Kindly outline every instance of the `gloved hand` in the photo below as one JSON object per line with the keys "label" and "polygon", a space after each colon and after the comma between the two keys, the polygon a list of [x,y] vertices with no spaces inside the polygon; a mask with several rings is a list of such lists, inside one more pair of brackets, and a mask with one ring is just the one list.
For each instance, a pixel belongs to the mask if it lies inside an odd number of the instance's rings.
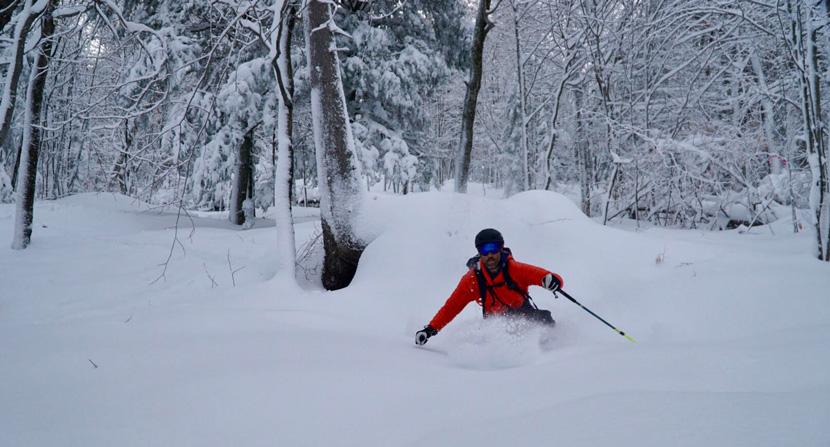
{"label": "gloved hand", "polygon": [[563,284],[563,279],[558,275],[553,273],[549,273],[543,277],[541,286],[553,292],[555,292],[561,288]]}
{"label": "gloved hand", "polygon": [[423,345],[427,342],[429,338],[436,335],[437,331],[431,326],[426,326],[425,328],[417,332],[416,333],[416,337],[415,341],[416,345]]}

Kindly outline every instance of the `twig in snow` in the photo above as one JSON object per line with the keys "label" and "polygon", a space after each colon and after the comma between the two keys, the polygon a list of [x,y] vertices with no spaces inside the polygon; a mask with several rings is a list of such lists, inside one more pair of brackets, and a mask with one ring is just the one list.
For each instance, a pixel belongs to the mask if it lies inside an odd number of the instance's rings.
{"label": "twig in snow", "polygon": [[[185,248],[179,238],[179,222],[183,213],[190,218],[190,216],[184,208],[183,199],[178,202],[179,204],[174,229],[173,241],[172,241],[171,246],[165,261],[158,265],[164,267],[160,275],[149,284],[153,284],[157,282],[161,279],[166,279],[166,272],[170,262],[176,246],[178,245],[184,254],[186,254]],[[192,235],[195,230],[195,225],[191,219],[191,223],[193,226],[189,237],[192,237]]]}
{"label": "twig in snow", "polygon": [[215,280],[214,276],[211,275],[207,269],[206,265],[207,264],[203,263],[203,267],[206,274],[210,280],[211,282],[211,288],[214,288],[218,286],[218,284]]}
{"label": "twig in snow", "polygon": [[302,246],[298,248],[296,260],[295,264],[297,268],[302,270],[307,280],[318,273],[316,269],[308,267],[311,258],[315,251],[315,249],[319,247],[322,242],[322,231],[316,230]]}
{"label": "twig in snow", "polygon": [[87,360],[92,364],[92,365],[96,370],[98,367],[98,365],[90,359]]}
{"label": "twig in snow", "polygon": [[237,269],[233,269],[230,257],[230,249],[228,249],[227,254],[227,258],[229,270],[231,275],[232,281],[234,287],[236,286],[235,275],[237,272],[245,268],[245,266],[243,266]]}

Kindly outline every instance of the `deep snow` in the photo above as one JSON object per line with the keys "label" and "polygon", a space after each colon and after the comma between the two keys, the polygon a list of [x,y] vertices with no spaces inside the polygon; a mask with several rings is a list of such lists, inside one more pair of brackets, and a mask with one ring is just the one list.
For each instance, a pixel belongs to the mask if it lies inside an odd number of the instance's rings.
{"label": "deep snow", "polygon": [[[830,446],[830,266],[811,258],[812,235],[791,233],[789,221],[746,233],[646,229],[636,232],[604,227],[585,217],[569,200],[555,193],[533,191],[504,199],[436,192],[399,196],[372,194],[360,225],[370,240],[352,287],[329,293],[302,279],[302,288],[274,274],[275,227],[263,218],[252,231],[235,229],[218,215],[195,212],[181,218],[174,245],[176,210],[158,210],[113,194],[89,194],[36,204],[33,244],[23,252],[0,246],[0,446],[301,445],[371,446],[544,445],[585,446]],[[556,300],[541,289],[530,290],[539,306],[551,309],[558,323],[552,334],[534,328],[518,332],[500,322],[481,322],[479,309],[471,305],[424,349],[413,347],[414,333],[433,316],[464,272],[476,231],[489,225],[501,229],[517,259],[549,268],[565,276],[565,289],[590,308],[636,338],[636,344],[627,341],[563,298]],[[312,209],[295,211],[298,247],[319,227]],[[12,236],[14,207],[0,204],[0,235]],[[172,257],[163,278],[161,265],[172,249]]]}

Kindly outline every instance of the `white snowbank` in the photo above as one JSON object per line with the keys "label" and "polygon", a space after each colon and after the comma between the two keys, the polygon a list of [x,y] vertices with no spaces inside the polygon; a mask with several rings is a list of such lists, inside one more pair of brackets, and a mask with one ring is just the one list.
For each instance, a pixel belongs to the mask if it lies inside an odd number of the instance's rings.
{"label": "white snowbank", "polygon": [[[570,201],[555,193],[532,191],[505,200],[435,192],[402,196],[371,195],[360,227],[373,239],[363,256],[352,287],[330,293],[273,280],[274,227],[266,219],[247,232],[208,215],[181,217],[176,233],[176,210],[155,210],[122,196],[91,194],[36,204],[33,243],[26,251],[13,251],[0,244],[0,445],[217,445],[456,446],[460,445],[675,446],[825,446],[830,444],[830,354],[829,265],[810,258],[811,235],[789,235],[786,222],[769,231],[757,227],[747,234],[651,229],[633,232],[603,227],[582,215]],[[540,289],[531,289],[538,305],[552,310],[558,325],[552,332],[481,321],[479,309],[472,304],[423,349],[413,347],[413,333],[430,319],[463,274],[476,231],[489,226],[502,230],[517,259],[561,272],[567,290],[581,302],[639,340],[632,344],[565,299],[556,300]],[[297,224],[298,246],[320,228],[308,213]],[[0,234],[12,235],[13,205],[0,205]]]}

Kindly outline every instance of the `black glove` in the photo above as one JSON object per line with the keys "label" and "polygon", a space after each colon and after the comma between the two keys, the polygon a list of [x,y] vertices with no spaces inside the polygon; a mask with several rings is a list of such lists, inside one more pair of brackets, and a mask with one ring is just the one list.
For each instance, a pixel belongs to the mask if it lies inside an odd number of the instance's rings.
{"label": "black glove", "polygon": [[553,292],[555,292],[561,288],[562,284],[562,280],[560,276],[552,273],[548,273],[543,277],[541,286]]}
{"label": "black glove", "polygon": [[438,332],[431,326],[426,326],[425,328],[417,332],[416,333],[416,337],[415,341],[416,345],[423,345],[427,342],[430,337],[435,336]]}

